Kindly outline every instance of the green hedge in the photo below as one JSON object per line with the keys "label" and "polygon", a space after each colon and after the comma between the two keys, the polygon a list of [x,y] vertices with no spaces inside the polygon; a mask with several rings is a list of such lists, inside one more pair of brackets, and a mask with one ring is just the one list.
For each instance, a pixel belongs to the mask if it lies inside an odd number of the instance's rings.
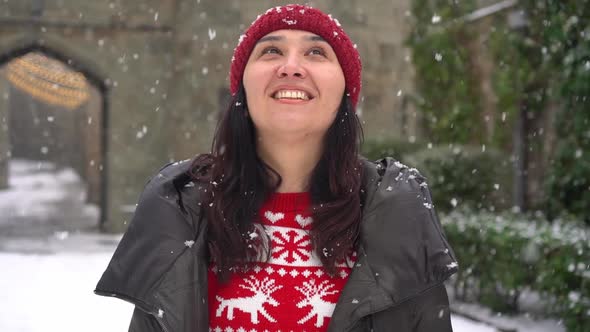
{"label": "green hedge", "polygon": [[494,210],[507,208],[511,206],[511,164],[499,151],[477,147],[450,145],[424,149],[405,156],[405,163],[418,169],[422,174],[428,178],[428,183],[432,189],[434,202],[440,211],[448,211],[456,207],[469,206],[476,208],[485,208]]}
{"label": "green hedge", "polygon": [[533,218],[511,213],[497,214],[485,212],[474,213],[464,210],[456,210],[449,214],[440,216],[448,238],[457,256],[460,266],[455,285],[459,291],[464,287],[475,289],[475,300],[501,312],[518,312],[518,298],[524,288],[539,292],[551,305],[548,314],[562,318],[569,332],[590,331],[590,230],[579,222],[555,220],[552,224],[541,218]]}

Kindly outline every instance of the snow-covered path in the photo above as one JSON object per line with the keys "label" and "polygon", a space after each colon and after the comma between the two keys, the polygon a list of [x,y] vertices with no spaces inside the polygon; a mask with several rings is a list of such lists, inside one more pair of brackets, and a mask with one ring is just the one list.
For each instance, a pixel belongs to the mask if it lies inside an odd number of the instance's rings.
{"label": "snow-covered path", "polygon": [[0,246],[2,238],[13,237],[42,237],[53,234],[55,232],[83,230],[97,228],[99,210],[97,206],[86,204],[86,186],[75,171],[68,167],[61,168],[50,162],[14,159],[9,161],[9,189],[0,190]]}
{"label": "snow-covered path", "polygon": [[55,331],[70,332],[79,331],[125,331],[133,306],[124,302],[94,295],[92,291],[110,256],[105,253],[65,253],[57,255],[29,255],[2,253],[0,257],[0,265],[4,267],[0,284],[0,331],[20,332]]}

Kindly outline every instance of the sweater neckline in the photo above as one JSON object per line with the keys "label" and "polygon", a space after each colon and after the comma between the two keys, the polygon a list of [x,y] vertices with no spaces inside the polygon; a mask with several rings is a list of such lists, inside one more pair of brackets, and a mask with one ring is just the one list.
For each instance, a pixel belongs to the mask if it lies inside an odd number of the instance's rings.
{"label": "sweater neckline", "polygon": [[284,193],[280,192],[273,192],[269,197],[266,203],[264,204],[266,208],[275,209],[281,211],[292,211],[296,210],[298,211],[307,210],[311,203],[311,198],[309,192],[288,192]]}

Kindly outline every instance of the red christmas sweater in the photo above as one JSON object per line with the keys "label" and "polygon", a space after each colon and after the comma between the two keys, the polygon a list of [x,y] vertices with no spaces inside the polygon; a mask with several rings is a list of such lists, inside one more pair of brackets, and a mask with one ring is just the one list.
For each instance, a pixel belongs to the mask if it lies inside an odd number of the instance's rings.
{"label": "red christmas sweater", "polygon": [[342,289],[346,282],[356,255],[352,254],[348,262],[338,265],[339,274],[332,278],[326,273],[312,247],[308,232],[311,226],[312,219],[308,212],[310,205],[309,193],[274,193],[261,209],[262,223],[271,243],[271,256],[268,262],[257,263],[249,272],[234,273],[227,284],[218,283],[214,263],[209,266],[209,332],[255,332],[326,331],[329,321]]}

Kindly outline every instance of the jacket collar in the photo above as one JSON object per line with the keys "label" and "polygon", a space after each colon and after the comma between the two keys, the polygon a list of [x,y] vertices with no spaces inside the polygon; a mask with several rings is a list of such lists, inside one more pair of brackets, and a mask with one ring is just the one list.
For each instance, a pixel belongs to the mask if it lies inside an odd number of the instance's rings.
{"label": "jacket collar", "polygon": [[386,158],[375,163],[364,160],[364,178],[367,198],[363,210],[360,245],[357,249],[357,261],[341,294],[330,322],[329,332],[350,331],[364,317],[400,304],[443,282],[452,274],[457,271],[456,259],[446,240],[436,214],[432,208],[432,200],[425,179],[418,172],[390,158]]}

